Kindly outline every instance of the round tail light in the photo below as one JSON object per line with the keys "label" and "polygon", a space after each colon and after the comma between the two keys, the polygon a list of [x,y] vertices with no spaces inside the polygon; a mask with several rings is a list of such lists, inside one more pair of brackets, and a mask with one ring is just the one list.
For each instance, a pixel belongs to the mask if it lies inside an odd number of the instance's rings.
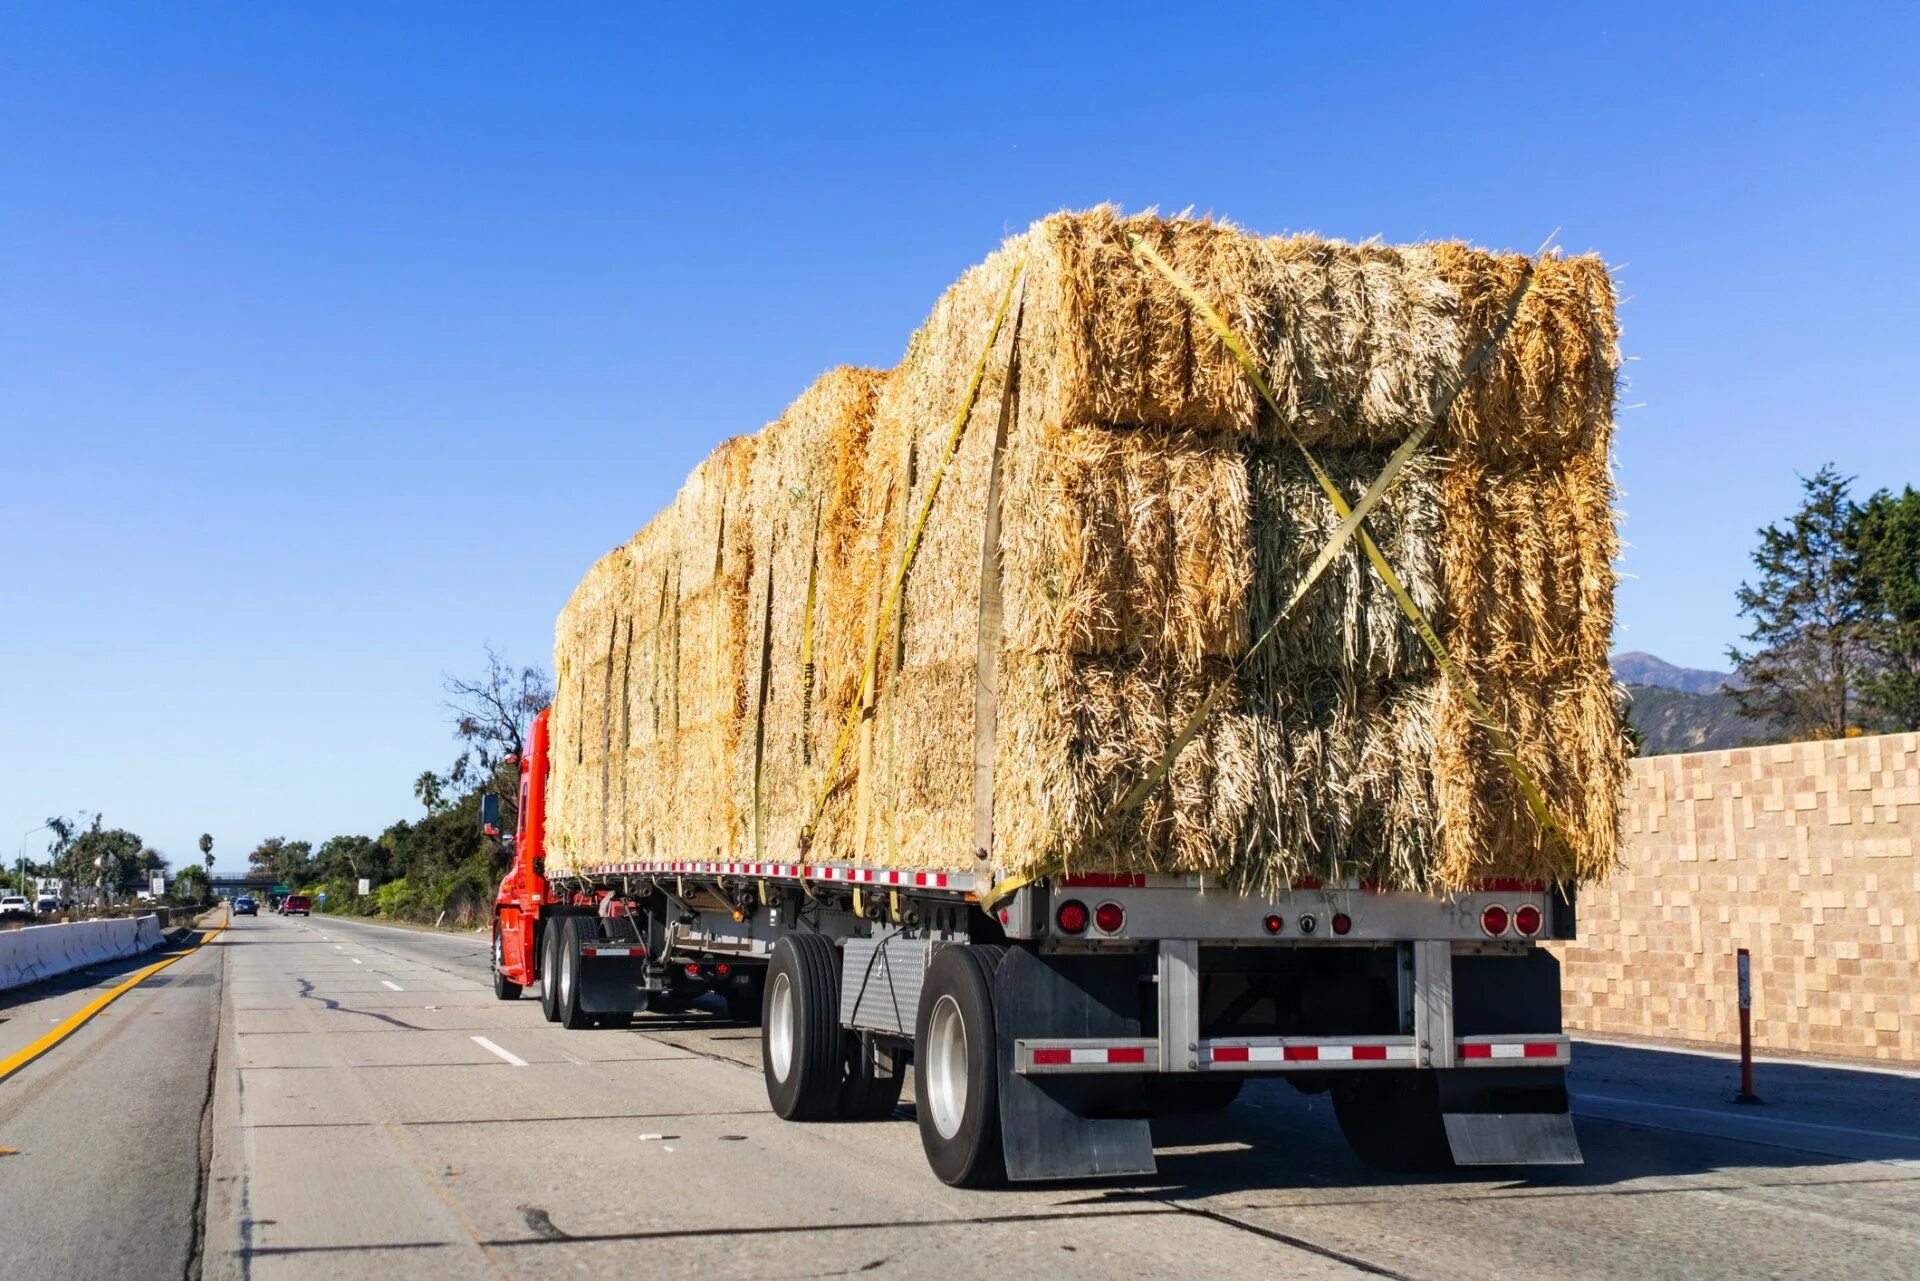
{"label": "round tail light", "polygon": [[1089,925],[1090,915],[1086,906],[1078,900],[1067,900],[1061,904],[1056,913],[1056,924],[1061,932],[1070,935],[1079,935],[1085,932]]}
{"label": "round tail light", "polygon": [[689,978],[699,978],[700,970],[700,966],[696,963],[688,963],[685,968],[685,972]]}
{"label": "round tail light", "polygon": [[1284,921],[1282,917],[1276,914],[1269,914],[1264,918],[1263,925],[1267,933],[1274,935],[1280,934],[1284,927]]}
{"label": "round tail light", "polygon": [[1514,911],[1513,920],[1515,929],[1522,935],[1529,938],[1536,936],[1541,930],[1543,922],[1540,910],[1532,905],[1523,905]]}
{"label": "round tail light", "polygon": [[1347,935],[1352,927],[1351,917],[1344,913],[1336,913],[1331,920],[1331,927],[1334,934],[1342,936]]}
{"label": "round tail light", "polygon": [[1118,903],[1109,901],[1097,906],[1094,913],[1094,924],[1099,931],[1106,934],[1117,934],[1125,925],[1125,914],[1123,909]]}
{"label": "round tail light", "polygon": [[730,974],[730,968],[729,964],[723,961],[718,963],[716,967],[717,974],[724,977]]}
{"label": "round tail light", "polygon": [[1507,932],[1509,924],[1509,912],[1503,905],[1493,904],[1483,908],[1480,920],[1483,931],[1489,936],[1497,937]]}

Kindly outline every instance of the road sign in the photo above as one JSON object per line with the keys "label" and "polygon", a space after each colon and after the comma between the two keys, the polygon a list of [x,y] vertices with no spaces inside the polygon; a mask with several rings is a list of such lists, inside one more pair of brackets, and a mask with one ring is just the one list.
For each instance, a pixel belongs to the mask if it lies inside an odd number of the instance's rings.
{"label": "road sign", "polygon": [[358,886],[357,893],[363,896],[370,893],[370,879],[363,877],[358,879]]}
{"label": "road sign", "polygon": [[163,872],[155,871],[150,873],[150,894],[156,898],[165,894],[165,876]]}

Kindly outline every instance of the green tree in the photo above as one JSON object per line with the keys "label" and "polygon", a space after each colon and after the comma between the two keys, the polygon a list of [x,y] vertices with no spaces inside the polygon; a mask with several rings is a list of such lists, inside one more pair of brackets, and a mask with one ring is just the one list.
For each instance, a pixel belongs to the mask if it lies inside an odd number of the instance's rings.
{"label": "green tree", "polygon": [[1870,668],[1859,682],[1860,703],[1869,718],[1890,731],[1920,729],[1920,493],[1908,485],[1897,497],[1883,488],[1854,510],[1846,541],[1858,565],[1857,593],[1866,616],[1863,633]]}
{"label": "green tree", "polygon": [[281,884],[296,886],[310,878],[312,869],[312,843],[305,841],[290,841],[277,836],[264,839],[249,855],[249,868],[258,875],[271,877]]}
{"label": "green tree", "polygon": [[1752,559],[1759,573],[1756,583],[1743,583],[1737,593],[1740,611],[1753,625],[1746,637],[1754,649],[1729,648],[1740,678],[1735,694],[1741,716],[1774,724],[1791,737],[1838,738],[1858,729],[1858,687],[1868,656],[1864,634],[1868,613],[1858,593],[1859,563],[1847,540],[1854,509],[1848,495],[1851,482],[1830,464],[1803,481],[1803,505],[1785,524],[1762,527]]}
{"label": "green tree", "polygon": [[207,872],[200,865],[194,864],[182,868],[175,874],[169,895],[176,903],[189,904],[204,902],[208,892]]}
{"label": "green tree", "polygon": [[137,834],[125,829],[104,827],[102,815],[96,814],[87,828],[76,833],[64,852],[65,875],[75,886],[98,886],[109,900],[142,883],[144,843]]}

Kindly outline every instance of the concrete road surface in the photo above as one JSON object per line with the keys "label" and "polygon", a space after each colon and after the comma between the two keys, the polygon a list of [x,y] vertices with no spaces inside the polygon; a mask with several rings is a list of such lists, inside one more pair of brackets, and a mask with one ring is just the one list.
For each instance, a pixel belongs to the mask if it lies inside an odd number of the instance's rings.
{"label": "concrete road surface", "polygon": [[[84,1149],[0,1159],[0,1205],[24,1208],[19,1222],[147,1224],[155,1248],[140,1276],[195,1275],[189,1172],[205,1150],[204,1272],[215,1277],[1041,1276],[1486,1277],[1914,1277],[1920,1257],[1920,1078],[1762,1064],[1763,1108],[1732,1107],[1733,1066],[1717,1058],[1580,1044],[1573,1079],[1586,1167],[1406,1180],[1376,1175],[1350,1157],[1324,1103],[1279,1082],[1255,1082],[1228,1113],[1157,1124],[1161,1174],[1150,1183],[1070,1185],[979,1194],[946,1189],[926,1171],[909,1103],[889,1122],[807,1125],[782,1123],[766,1109],[756,1033],[710,1010],[668,1019],[642,1015],[635,1030],[566,1032],[541,1020],[536,1000],[494,1001],[483,939],[336,921],[243,918],[190,965],[208,978],[125,999],[150,1003],[105,1047],[70,1043],[71,1089],[49,1072],[26,1108],[12,1100],[22,1078],[0,1084],[0,1144],[24,1148],[17,1135],[85,1134]],[[218,998],[218,1051],[205,1148],[196,1144],[212,1020],[187,1013]],[[105,1107],[149,1108],[142,1095],[172,1102],[134,1115],[144,1131],[110,1123]],[[110,1275],[80,1267],[21,1275]]]}

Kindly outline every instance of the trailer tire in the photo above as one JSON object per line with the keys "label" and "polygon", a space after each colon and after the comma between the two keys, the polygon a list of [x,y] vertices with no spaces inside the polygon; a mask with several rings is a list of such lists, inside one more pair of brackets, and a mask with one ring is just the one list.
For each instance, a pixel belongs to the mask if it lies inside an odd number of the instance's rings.
{"label": "trailer tire", "polygon": [[544,1018],[551,1023],[559,1020],[557,969],[556,959],[558,938],[564,918],[550,916],[541,921],[538,939],[538,976],[541,986],[540,1004]]}
{"label": "trailer tire", "polygon": [[843,1040],[839,1020],[840,955],[832,941],[815,934],[788,934],[775,943],[768,967],[762,1018],[763,1075],[773,1111],[787,1121],[828,1119],[836,1113],[844,1072]]}
{"label": "trailer tire", "polygon": [[1431,1173],[1452,1170],[1454,1163],[1440,1107],[1437,1075],[1429,1070],[1358,1071],[1335,1083],[1330,1090],[1337,1120],[1350,1147],[1361,1161],[1380,1170],[1397,1173]]}
{"label": "trailer tire", "polygon": [[993,978],[1006,949],[999,945],[949,946],[937,952],[926,972],[915,1023],[914,1055],[917,1117],[925,1155],[936,1176],[949,1185],[974,1188],[998,1185],[1005,1180],[998,1097],[999,1060],[993,999]]}
{"label": "trailer tire", "polygon": [[504,957],[504,947],[503,932],[499,921],[496,917],[493,927],[492,961],[494,994],[497,1000],[517,1000],[522,996],[523,986],[507,979],[503,971]]}
{"label": "trailer tire", "polygon": [[568,1030],[580,1030],[592,1027],[597,1018],[580,1007],[578,996],[582,935],[587,933],[597,938],[598,928],[594,917],[570,916],[561,920],[555,957],[558,993],[557,1000],[558,1022]]}

